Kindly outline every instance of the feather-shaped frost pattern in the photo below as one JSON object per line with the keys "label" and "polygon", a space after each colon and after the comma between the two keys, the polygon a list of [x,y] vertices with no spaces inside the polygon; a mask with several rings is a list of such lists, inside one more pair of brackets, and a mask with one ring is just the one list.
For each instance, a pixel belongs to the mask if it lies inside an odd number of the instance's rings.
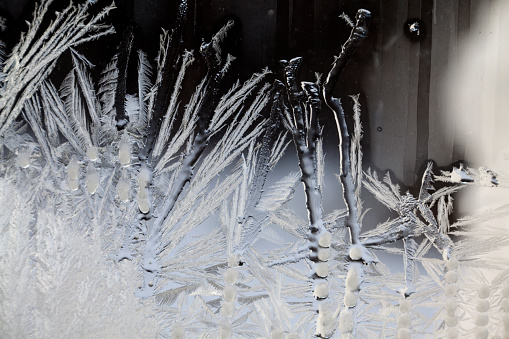
{"label": "feather-shaped frost pattern", "polygon": [[259,203],[257,205],[256,209],[260,211],[274,211],[280,208],[280,206],[289,201],[292,197],[296,187],[300,180],[300,173],[294,172],[287,175],[282,179],[269,188],[262,196]]}

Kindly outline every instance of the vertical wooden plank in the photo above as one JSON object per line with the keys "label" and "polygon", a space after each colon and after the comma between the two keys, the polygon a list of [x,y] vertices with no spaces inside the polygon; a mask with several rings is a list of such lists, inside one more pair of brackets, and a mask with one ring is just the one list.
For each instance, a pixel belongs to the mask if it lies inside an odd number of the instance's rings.
{"label": "vertical wooden plank", "polygon": [[451,122],[447,115],[447,98],[444,91],[445,81],[445,77],[451,65],[457,62],[457,22],[458,4],[457,0],[451,0],[447,1],[436,1],[434,11],[431,58],[430,88],[429,99],[429,125],[428,158],[433,160],[440,166],[448,166],[452,161],[454,138],[454,121]]}

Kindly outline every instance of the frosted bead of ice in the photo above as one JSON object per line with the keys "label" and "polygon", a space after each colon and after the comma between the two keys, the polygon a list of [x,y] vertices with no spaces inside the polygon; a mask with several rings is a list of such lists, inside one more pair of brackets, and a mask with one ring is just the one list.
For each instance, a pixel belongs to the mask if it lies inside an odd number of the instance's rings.
{"label": "frosted bead of ice", "polygon": [[456,301],[452,299],[448,299],[445,304],[445,308],[448,315],[453,316],[455,315],[457,307],[457,303]]}
{"label": "frosted bead of ice", "polygon": [[505,286],[502,291],[503,295],[505,298],[509,298],[509,284]]}
{"label": "frosted bead of ice", "polygon": [[327,305],[322,304],[319,306],[319,310],[317,320],[317,334],[322,337],[328,338],[332,336],[338,325],[336,318],[333,312]]}
{"label": "frosted bead of ice", "polygon": [[314,290],[314,297],[318,299],[322,299],[327,297],[329,293],[329,290],[328,283],[324,281],[322,281],[317,284]]}
{"label": "frosted bead of ice", "polygon": [[139,187],[138,190],[138,199],[148,199],[148,189],[145,187]]}
{"label": "frosted bead of ice", "polygon": [[225,272],[224,277],[226,283],[230,284],[234,284],[237,282],[238,278],[238,273],[236,268],[229,267]]}
{"label": "frosted bead of ice", "polygon": [[411,333],[410,329],[406,328],[400,328],[398,331],[398,339],[410,339],[411,337]]}
{"label": "frosted bead of ice", "polygon": [[147,214],[150,210],[150,203],[148,199],[146,198],[140,198],[142,199],[138,199],[138,207],[141,213]]}
{"label": "frosted bead of ice", "polygon": [[30,155],[28,151],[19,151],[18,155],[17,156],[17,161],[18,165],[22,168],[28,168],[30,165]]}
{"label": "frosted bead of ice", "polygon": [[349,333],[353,332],[355,323],[354,322],[354,314],[351,310],[347,309],[345,309],[341,311],[339,319],[339,326],[341,333]]}
{"label": "frosted bead of ice", "polygon": [[347,307],[352,308],[356,306],[357,302],[357,294],[349,291],[345,293],[344,300],[344,305]]}
{"label": "frosted bead of ice", "polygon": [[72,181],[74,181],[78,179],[79,173],[79,167],[76,156],[72,156],[72,157],[67,167],[67,172],[68,178]]}
{"label": "frosted bead of ice", "polygon": [[234,254],[229,256],[227,262],[229,267],[238,267],[240,262],[240,256]]}
{"label": "frosted bead of ice", "polygon": [[480,312],[487,312],[489,309],[489,301],[485,299],[479,299],[477,303],[477,310]]}
{"label": "frosted bead of ice", "polygon": [[329,272],[329,267],[328,263],[324,262],[321,262],[316,264],[316,268],[315,269],[318,276],[323,278],[328,276]]}
{"label": "frosted bead of ice", "polygon": [[172,328],[172,339],[184,339],[185,337],[185,327],[180,323],[175,323]]}
{"label": "frosted bead of ice", "polygon": [[224,321],[220,323],[219,328],[220,335],[220,339],[230,339],[232,336],[232,327],[228,322]]}
{"label": "frosted bead of ice", "polygon": [[453,257],[446,261],[446,267],[450,270],[456,270],[458,268],[459,264],[459,262],[457,258]]}
{"label": "frosted bead of ice", "polygon": [[410,312],[411,308],[411,301],[407,299],[403,299],[405,300],[401,300],[399,307],[399,311],[402,313]]}
{"label": "frosted bead of ice", "polygon": [[68,179],[67,182],[69,189],[73,190],[74,191],[78,189],[79,187],[79,181],[77,179],[75,180]]}
{"label": "frosted bead of ice", "polygon": [[456,296],[458,289],[456,285],[447,285],[445,289],[445,295],[449,297],[453,297]]}
{"label": "frosted bead of ice", "polygon": [[319,248],[318,253],[318,259],[321,261],[328,261],[330,258],[330,250],[327,248]]}
{"label": "frosted bead of ice", "polygon": [[358,245],[353,245],[351,246],[349,251],[349,255],[352,260],[359,260],[362,258],[363,252],[364,250],[362,245],[356,244]]}
{"label": "frosted bead of ice", "polygon": [[487,339],[488,337],[488,328],[486,327],[478,327],[476,330],[476,338],[479,339]]}
{"label": "frosted bead of ice", "polygon": [[118,155],[120,164],[125,167],[130,165],[131,159],[131,152],[128,140],[125,139],[128,139],[123,137],[119,145]]}
{"label": "frosted bead of ice", "polygon": [[445,323],[446,323],[448,327],[455,327],[458,323],[458,318],[455,316],[446,316]]}
{"label": "frosted bead of ice", "polygon": [[478,313],[476,316],[476,325],[479,326],[484,326],[488,325],[489,321],[489,318],[487,314],[485,313]]}
{"label": "frosted bead of ice", "polygon": [[450,271],[446,273],[445,277],[445,281],[449,284],[451,284],[457,282],[458,276],[456,271]]}
{"label": "frosted bead of ice", "polygon": [[285,332],[280,329],[275,329],[271,331],[270,336],[271,339],[284,339],[285,337]]}
{"label": "frosted bead of ice", "polygon": [[488,286],[480,286],[478,290],[478,294],[479,298],[485,299],[489,297],[490,295],[490,287]]}
{"label": "frosted bead of ice", "polygon": [[235,286],[233,285],[226,285],[223,292],[224,300],[229,302],[233,302],[235,299],[237,294],[237,290]]}
{"label": "frosted bead of ice", "polygon": [[410,328],[411,322],[411,318],[409,314],[407,313],[403,313],[399,315],[398,320],[398,327],[401,328]]}
{"label": "frosted bead of ice", "polygon": [[324,247],[330,247],[331,243],[332,237],[330,232],[326,231],[327,232],[322,233],[319,239],[319,246]]}
{"label": "frosted bead of ice", "polygon": [[120,179],[117,185],[117,190],[119,198],[122,202],[128,202],[129,200],[130,183],[129,182],[127,179]]}
{"label": "frosted bead of ice", "polygon": [[504,298],[501,303],[501,307],[505,312],[509,312],[509,298]]}
{"label": "frosted bead of ice", "polygon": [[360,286],[360,277],[358,271],[356,267],[350,267],[350,268],[347,275],[346,282],[346,288],[351,291],[355,291],[359,290]]}
{"label": "frosted bead of ice", "polygon": [[508,313],[504,313],[506,314],[503,314],[502,319],[504,326],[507,332],[508,330],[509,332],[509,315]]}
{"label": "frosted bead of ice", "polygon": [[235,310],[235,305],[233,302],[229,302],[223,301],[221,304],[221,310],[222,314],[228,317],[232,317]]}
{"label": "frosted bead of ice", "polygon": [[94,146],[90,146],[92,147],[88,147],[86,153],[88,159],[92,161],[94,161],[98,159],[98,148]]}
{"label": "frosted bead of ice", "polygon": [[99,185],[99,175],[94,167],[90,162],[87,169],[87,175],[86,179],[87,189],[90,194],[94,194],[96,191]]}
{"label": "frosted bead of ice", "polygon": [[450,339],[457,339],[458,337],[458,331],[456,327],[451,327],[447,329],[447,338]]}
{"label": "frosted bead of ice", "polygon": [[296,334],[289,334],[287,337],[287,339],[300,339],[300,336]]}

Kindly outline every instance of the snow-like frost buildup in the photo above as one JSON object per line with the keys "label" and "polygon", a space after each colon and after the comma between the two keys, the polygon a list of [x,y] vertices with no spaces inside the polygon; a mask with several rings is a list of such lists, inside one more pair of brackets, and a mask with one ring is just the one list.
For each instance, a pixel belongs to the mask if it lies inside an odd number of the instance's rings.
{"label": "snow-like frost buildup", "polygon": [[77,159],[75,155],[73,155],[67,167],[67,171],[68,179],[71,181],[75,181],[78,179],[79,173],[79,165]]}
{"label": "snow-like frost buildup", "polygon": [[504,286],[504,287],[502,291],[502,293],[505,298],[509,298],[509,285],[508,285]]}
{"label": "snow-like frost buildup", "polygon": [[273,329],[270,334],[270,338],[273,339],[284,339],[285,337],[285,332],[280,329]]}
{"label": "snow-like frost buildup", "polygon": [[329,291],[328,283],[324,281],[322,281],[317,284],[314,290],[314,297],[318,299],[323,299],[328,297]]}
{"label": "snow-like frost buildup", "polygon": [[328,247],[330,247],[332,238],[332,236],[330,232],[326,231],[327,232],[322,233],[319,239],[319,246],[327,248]]}
{"label": "snow-like frost buildup", "polygon": [[459,266],[459,262],[457,258],[453,257],[446,261],[446,267],[450,270],[456,270]]}
{"label": "snow-like frost buildup", "polygon": [[121,178],[118,183],[117,186],[117,191],[119,198],[122,202],[126,203],[129,201],[130,183],[126,178]]}
{"label": "snow-like frost buildup", "polygon": [[457,328],[453,327],[449,328],[448,327],[447,334],[447,338],[450,339],[457,339],[459,334]]}
{"label": "snow-like frost buildup", "polygon": [[28,168],[30,165],[30,154],[28,150],[21,150],[23,151],[19,151],[17,157],[17,161],[18,165],[22,168]]}
{"label": "snow-like frost buildup", "polygon": [[407,313],[403,313],[399,315],[398,320],[398,327],[401,328],[410,328],[411,323],[411,319],[409,314]]}
{"label": "snow-like frost buildup", "polygon": [[478,327],[476,330],[476,338],[479,339],[487,339],[488,337],[489,332],[487,327]]}
{"label": "snow-like frost buildup", "polygon": [[403,299],[405,300],[401,300],[399,307],[399,311],[402,313],[410,312],[411,308],[411,301],[407,299]]}
{"label": "snow-like frost buildup", "polygon": [[235,310],[235,304],[232,302],[222,301],[221,304],[221,310],[222,314],[228,317],[234,316],[233,315]]}
{"label": "snow-like frost buildup", "polygon": [[131,161],[131,150],[129,140],[127,134],[124,133],[121,138],[119,145],[118,155],[120,164],[125,167],[129,166]]}
{"label": "snow-like frost buildup", "polygon": [[479,312],[487,312],[489,309],[489,301],[485,299],[480,299],[482,300],[478,300],[477,305],[476,307]]}
{"label": "snow-like frost buildup", "polygon": [[230,284],[234,284],[237,282],[238,278],[238,273],[236,269],[232,267],[230,267],[225,271],[224,278],[226,283]]}
{"label": "snow-like frost buildup", "polygon": [[332,309],[328,306],[322,303],[319,307],[317,322],[317,334],[323,338],[328,338],[332,336],[334,332],[338,325],[336,318]]}
{"label": "snow-like frost buildup", "polygon": [[230,323],[225,321],[222,321],[219,326],[219,338],[222,339],[230,339],[232,336],[232,327]]}
{"label": "snow-like frost buildup", "polygon": [[354,320],[354,312],[348,309],[345,309],[341,311],[339,319],[339,326],[341,333],[349,333],[353,332],[355,323]]}
{"label": "snow-like frost buildup", "polygon": [[237,294],[237,290],[235,286],[231,285],[226,285],[223,292],[223,296],[225,301],[232,302],[235,300]]}
{"label": "snow-like frost buildup", "polygon": [[146,215],[150,210],[150,204],[148,188],[151,178],[151,172],[149,168],[145,165],[143,165],[139,173],[138,180],[138,197],[137,201],[139,210]]}
{"label": "snow-like frost buildup", "polygon": [[445,291],[445,295],[449,297],[455,297],[457,293],[458,289],[456,285],[454,284],[455,285],[450,285],[446,286]]}
{"label": "snow-like frost buildup", "polygon": [[476,325],[479,326],[484,326],[488,325],[489,321],[489,317],[487,314],[483,313],[480,313],[476,315]]}
{"label": "snow-like frost buildup", "polygon": [[329,272],[329,267],[328,263],[324,262],[323,262],[316,264],[316,273],[318,276],[323,278],[328,276]]}
{"label": "snow-like frost buildup", "polygon": [[360,276],[357,267],[350,267],[350,268],[347,275],[346,282],[346,288],[351,291],[358,291],[360,287]]}
{"label": "snow-like frost buildup", "polygon": [[185,339],[185,327],[179,322],[178,322],[174,324],[172,328],[172,339]]}
{"label": "snow-like frost buildup", "polygon": [[352,245],[349,250],[349,255],[352,260],[360,260],[363,256],[364,249],[362,245],[358,244],[354,245]]}
{"label": "snow-like frost buildup", "polygon": [[94,194],[96,191],[99,185],[99,175],[92,163],[89,163],[88,166],[86,179],[87,189],[90,194]]}
{"label": "snow-like frost buildup", "polygon": [[231,267],[238,267],[240,264],[240,256],[235,254],[228,256],[228,266]]}
{"label": "snow-like frost buildup", "polygon": [[446,316],[445,323],[448,325],[446,326],[452,327],[456,326],[458,323],[458,318],[455,316]]}
{"label": "snow-like frost buildup", "polygon": [[321,261],[328,261],[330,258],[330,250],[327,248],[320,248],[318,251],[318,259]]}
{"label": "snow-like frost buildup", "polygon": [[357,303],[357,294],[349,291],[345,293],[344,300],[343,299],[345,307],[351,308],[355,307]]}
{"label": "snow-like frost buildup", "polygon": [[86,152],[87,158],[91,161],[96,161],[98,158],[98,148],[94,146],[90,146],[92,147],[88,147]]}
{"label": "snow-like frost buildup", "polygon": [[150,211],[150,204],[149,200],[145,198],[146,199],[141,198],[143,199],[138,199],[138,207],[141,213],[146,214]]}
{"label": "snow-like frost buildup", "polygon": [[457,308],[457,302],[453,299],[448,299],[445,304],[445,308],[448,315],[453,316],[454,316]]}
{"label": "snow-like frost buildup", "polygon": [[410,329],[406,328],[400,328],[398,331],[398,339],[410,339],[411,337],[411,333]]}
{"label": "snow-like frost buildup", "polygon": [[457,272],[453,271],[448,271],[445,276],[445,280],[448,284],[452,284],[456,282],[457,282],[458,277]]}
{"label": "snow-like frost buildup", "polygon": [[484,299],[488,298],[490,296],[491,290],[489,286],[480,286],[478,290],[478,294],[479,298]]}

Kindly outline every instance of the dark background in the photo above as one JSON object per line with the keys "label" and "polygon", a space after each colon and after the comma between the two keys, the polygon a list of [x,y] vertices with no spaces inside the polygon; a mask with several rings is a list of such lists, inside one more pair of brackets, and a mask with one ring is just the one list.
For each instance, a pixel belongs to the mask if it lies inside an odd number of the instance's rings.
{"label": "dark background", "polygon": [[[456,131],[445,132],[440,129],[445,115],[445,104],[441,94],[441,81],[449,65],[457,62],[459,41],[464,37],[479,33],[469,30],[475,23],[478,12],[489,10],[490,0],[459,0],[443,1],[423,0],[240,0],[189,0],[189,14],[185,29],[185,48],[197,51],[202,41],[207,40],[230,19],[235,20],[235,29],[230,33],[222,49],[237,57],[226,84],[238,79],[244,80],[267,65],[281,79],[279,60],[300,56],[305,57],[300,74],[301,80],[314,81],[316,72],[326,75],[333,60],[350,33],[350,29],[339,15],[344,12],[353,19],[358,8],[364,8],[373,12],[369,37],[363,42],[344,72],[335,94],[343,100],[347,115],[351,114],[349,95],[360,93],[363,108],[364,136],[363,144],[367,166],[383,171],[389,170],[398,181],[409,186],[418,185],[420,176],[428,160],[432,159],[441,167],[467,157],[465,146],[455,135]],[[157,56],[161,28],[172,30],[179,2],[175,0],[116,0],[117,10],[106,20],[115,26],[117,34],[87,44],[79,48],[100,70],[115,53],[125,27],[133,25],[135,34],[134,48],[146,51],[152,61]],[[6,17],[8,30],[1,36],[11,49],[18,40],[20,32],[26,30],[25,20],[30,21],[35,2],[30,0],[0,0],[0,15]],[[422,40],[412,41],[405,35],[405,21],[417,17],[425,27],[426,33]],[[332,115],[324,111],[325,138],[329,148],[337,148],[337,136]],[[58,82],[71,68],[68,55],[63,57],[53,75]],[[197,61],[192,72],[192,78],[200,79],[204,72],[203,62]],[[55,0],[48,16],[56,10],[68,6],[69,0]],[[98,10],[110,2],[99,0],[92,10]],[[136,58],[131,56],[130,68],[136,70]],[[135,92],[132,81],[128,92]]]}

